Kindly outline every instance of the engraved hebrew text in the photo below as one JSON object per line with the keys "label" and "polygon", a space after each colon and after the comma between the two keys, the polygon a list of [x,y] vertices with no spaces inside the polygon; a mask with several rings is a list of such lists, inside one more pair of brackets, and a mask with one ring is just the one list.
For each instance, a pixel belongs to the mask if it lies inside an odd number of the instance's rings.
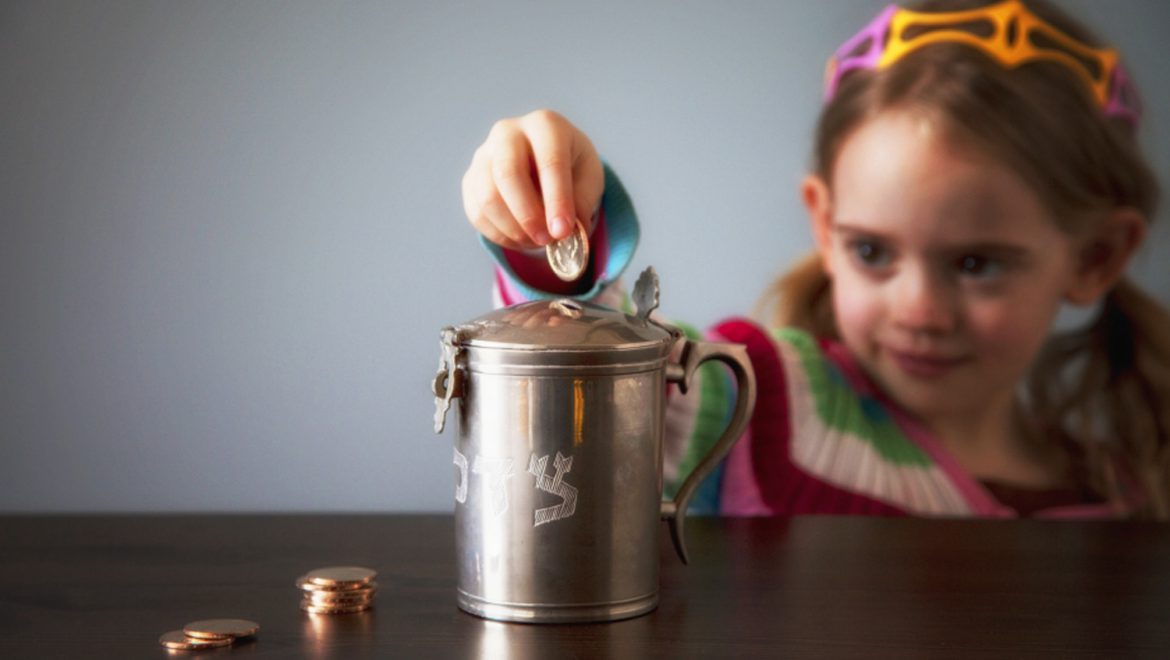
{"label": "engraved hebrew text", "polygon": [[468,487],[468,463],[467,458],[457,449],[453,449],[454,453],[453,462],[459,469],[460,474],[458,483],[455,492],[455,501],[461,504],[466,502]]}
{"label": "engraved hebrew text", "polygon": [[537,509],[534,513],[534,527],[572,516],[575,512],[576,502],[578,492],[575,487],[563,481],[564,475],[570,472],[572,465],[572,457],[566,457],[557,451],[554,461],[555,474],[550,478],[546,473],[548,454],[539,458],[534,454],[530,455],[528,472],[537,477],[536,488],[540,490],[560,497],[563,501],[558,505]]}
{"label": "engraved hebrew text", "polygon": [[484,486],[489,502],[488,506],[492,514],[498,516],[503,514],[508,509],[507,480],[514,476],[512,469],[513,460],[509,458],[488,458],[480,455],[476,455],[472,469],[472,473],[486,475]]}

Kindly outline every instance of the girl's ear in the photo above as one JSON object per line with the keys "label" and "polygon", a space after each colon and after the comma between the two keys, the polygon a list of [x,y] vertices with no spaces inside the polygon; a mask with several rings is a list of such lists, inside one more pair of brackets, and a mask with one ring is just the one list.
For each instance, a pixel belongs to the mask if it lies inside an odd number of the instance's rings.
{"label": "girl's ear", "polygon": [[820,176],[813,174],[807,174],[801,182],[801,198],[808,214],[817,248],[821,255],[821,260],[827,275],[832,277],[831,225],[832,213],[831,195],[827,184]]}
{"label": "girl's ear", "polygon": [[1122,276],[1131,257],[1144,240],[1147,227],[1145,215],[1136,209],[1126,207],[1113,210],[1095,230],[1084,237],[1080,243],[1074,279],[1066,293],[1066,300],[1077,305],[1091,305],[1110,290]]}

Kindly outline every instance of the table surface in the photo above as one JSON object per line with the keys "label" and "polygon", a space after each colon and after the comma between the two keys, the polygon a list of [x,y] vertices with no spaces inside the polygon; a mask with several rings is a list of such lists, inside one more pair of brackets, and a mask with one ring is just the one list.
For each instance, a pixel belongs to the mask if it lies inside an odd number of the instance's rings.
{"label": "table surface", "polygon": [[[636,619],[602,624],[548,625],[491,622],[459,611],[455,604],[454,526],[451,516],[363,515],[131,515],[123,516],[0,516],[0,658],[146,658],[167,656],[156,638],[193,620],[230,617],[253,619],[263,626],[256,640],[224,650],[174,653],[196,657],[319,658],[797,658],[1032,657],[1077,658],[1170,657],[1170,526],[1150,523],[932,520],[837,517],[778,519],[695,518],[687,523],[691,565],[681,565],[662,533],[661,603],[656,611]],[[363,564],[379,570],[377,608],[359,615],[312,617],[301,612],[295,579],[316,566]]]}

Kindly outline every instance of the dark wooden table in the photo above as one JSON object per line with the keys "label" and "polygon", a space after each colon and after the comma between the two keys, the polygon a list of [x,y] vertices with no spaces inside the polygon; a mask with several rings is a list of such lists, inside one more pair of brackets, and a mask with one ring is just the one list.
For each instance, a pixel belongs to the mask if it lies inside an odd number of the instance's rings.
{"label": "dark wooden table", "polygon": [[[154,658],[169,654],[157,642],[158,635],[202,618],[241,617],[263,625],[257,640],[226,650],[176,653],[193,657],[318,658],[866,658],[1079,658],[1170,657],[1170,525],[1012,521],[935,521],[861,518],[693,519],[688,526],[692,565],[680,565],[663,534],[661,605],[650,615],[618,623],[556,626],[489,622],[456,610],[452,520],[449,516],[166,516],[0,516],[0,658]],[[376,610],[359,615],[311,618],[299,611],[294,579],[315,566],[353,563],[377,568],[381,586]]]}

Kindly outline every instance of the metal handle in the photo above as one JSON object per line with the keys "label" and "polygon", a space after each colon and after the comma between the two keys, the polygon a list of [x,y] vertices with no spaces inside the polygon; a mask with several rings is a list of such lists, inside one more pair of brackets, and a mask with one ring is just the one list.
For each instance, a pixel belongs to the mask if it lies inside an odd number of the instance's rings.
{"label": "metal handle", "polygon": [[754,408],[756,397],[756,380],[745,346],[739,344],[700,342],[686,340],[680,364],[670,364],[667,368],[667,380],[678,384],[684,395],[695,371],[701,363],[712,359],[721,361],[729,366],[735,375],[738,386],[736,405],[732,418],[723,433],[711,449],[684,481],[671,501],[663,501],[661,507],[661,517],[668,522],[675,549],[684,563],[689,563],[685,542],[684,527],[687,506],[694,490],[710,472],[726,455],[745,429]]}

